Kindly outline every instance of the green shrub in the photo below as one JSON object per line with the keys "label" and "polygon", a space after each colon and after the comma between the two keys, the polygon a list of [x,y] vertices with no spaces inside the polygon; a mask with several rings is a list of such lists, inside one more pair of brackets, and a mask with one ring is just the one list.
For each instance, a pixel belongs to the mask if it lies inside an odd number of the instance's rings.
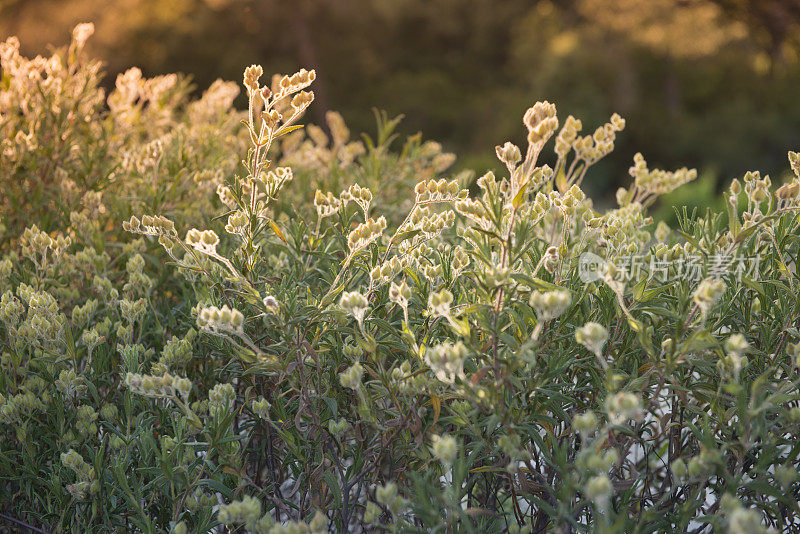
{"label": "green shrub", "polygon": [[[453,158],[412,137],[398,154],[391,149],[393,123],[383,119],[377,140],[354,144],[339,117],[328,116],[332,142],[316,127],[301,138],[298,122],[313,100],[314,71],[303,71],[260,85],[261,67],[250,66],[243,77],[249,105],[244,115],[229,108],[232,89],[218,89],[219,107],[177,99],[162,123],[151,105],[117,107],[110,95],[104,136],[81,138],[79,147],[113,140],[121,146],[97,163],[128,177],[100,195],[87,183],[88,204],[71,214],[64,234],[48,234],[34,225],[13,236],[0,266],[0,513],[20,522],[55,531],[207,532],[219,527],[250,532],[403,531],[544,531],[661,532],[705,528],[745,532],[790,529],[797,523],[799,308],[796,267],[800,198],[800,156],[790,152],[794,180],[774,190],[769,178],[750,172],[724,195],[727,214],[680,215],[676,228],[653,224],[646,207],[696,176],[694,170],[652,171],[639,153],[634,158],[631,187],[617,192],[618,207],[600,213],[580,189],[590,167],[609,153],[626,122],[616,115],[588,136],[572,116],[559,128],[555,105],[540,101],[524,114],[528,146],[499,145],[496,152],[508,175],[436,179]],[[537,162],[552,136],[557,160],[553,169]],[[243,139],[251,144],[239,169],[232,167]],[[215,109],[212,119],[197,120],[197,105]],[[12,157],[3,156],[2,168],[25,172]],[[26,152],[34,169],[48,158]],[[29,205],[28,223],[47,207]],[[105,223],[124,220],[125,235]]]}

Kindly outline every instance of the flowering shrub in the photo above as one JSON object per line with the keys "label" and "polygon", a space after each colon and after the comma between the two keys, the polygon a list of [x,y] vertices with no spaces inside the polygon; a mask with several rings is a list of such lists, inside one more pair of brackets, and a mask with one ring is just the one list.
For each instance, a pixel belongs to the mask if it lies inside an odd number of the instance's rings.
{"label": "flowering shrub", "polygon": [[[340,116],[328,115],[332,141],[318,128],[300,129],[300,119],[313,100],[314,71],[302,70],[261,85],[262,67],[250,66],[243,75],[249,108],[242,114],[230,109],[234,88],[221,82],[189,104],[176,77],[143,84],[134,70],[120,78],[102,114],[101,132],[73,133],[74,157],[56,165],[89,165],[112,191],[128,192],[107,203],[98,181],[83,182],[83,207],[49,223],[56,233],[10,219],[8,249],[0,265],[0,518],[53,531],[121,530],[203,532],[226,528],[246,532],[408,531],[677,531],[711,529],[751,532],[797,528],[800,332],[796,274],[800,197],[800,155],[788,155],[794,176],[778,188],[754,171],[725,192],[727,213],[680,214],[678,228],[653,223],[646,210],[658,197],[697,177],[693,170],[651,170],[641,154],[634,156],[631,187],[617,191],[617,207],[600,212],[580,188],[592,165],[610,153],[626,122],[617,115],[588,135],[571,115],[561,124],[554,104],[538,102],[522,117],[528,144],[497,146],[503,176],[440,178],[453,158],[412,138],[398,155],[389,147],[392,124],[385,122],[376,142],[352,143]],[[17,179],[57,160],[15,144],[2,155],[10,187],[26,187]],[[50,113],[58,100],[47,96],[26,117],[4,114],[0,130],[46,136],[24,128]],[[4,45],[1,106],[23,92],[5,73],[21,63],[12,40]],[[27,222],[48,204],[13,204],[28,209]],[[99,143],[109,143],[115,154],[95,154]],[[84,66],[74,66],[65,77],[82,76]],[[69,50],[81,50],[84,27]],[[552,137],[555,156],[544,163]]]}

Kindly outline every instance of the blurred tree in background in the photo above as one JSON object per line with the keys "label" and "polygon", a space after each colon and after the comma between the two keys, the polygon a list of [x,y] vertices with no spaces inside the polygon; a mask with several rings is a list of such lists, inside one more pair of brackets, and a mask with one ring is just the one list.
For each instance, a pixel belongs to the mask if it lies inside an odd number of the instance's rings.
{"label": "blurred tree in background", "polygon": [[641,150],[656,167],[693,166],[726,180],[754,167],[779,174],[787,150],[800,148],[800,101],[795,97],[800,77],[800,0],[312,0],[0,0],[0,36],[20,35],[25,53],[44,52],[49,44],[64,44],[74,22],[92,20],[98,26],[92,52],[104,59],[112,75],[136,64],[148,75],[176,71],[191,73],[199,88],[207,86],[218,76],[237,81],[244,65],[258,61],[270,72],[294,72],[300,65],[318,69],[313,120],[320,123],[326,109],[339,109],[356,132],[373,130],[372,106],[406,116],[405,130],[420,130],[461,155],[460,165],[480,171],[496,164],[491,146],[514,137],[519,130],[516,118],[536,99],[556,102],[562,115],[575,114],[590,131],[616,110],[630,120],[614,154],[596,173],[595,191],[608,191],[614,184],[626,182],[632,154]]}

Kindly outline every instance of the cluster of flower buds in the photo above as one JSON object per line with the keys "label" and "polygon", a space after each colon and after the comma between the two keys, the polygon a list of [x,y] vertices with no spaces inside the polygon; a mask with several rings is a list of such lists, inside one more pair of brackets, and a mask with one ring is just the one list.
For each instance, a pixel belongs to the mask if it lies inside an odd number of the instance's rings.
{"label": "cluster of flower buds", "polygon": [[451,252],[450,259],[451,278],[454,280],[469,266],[471,259],[462,246],[454,246]]}
{"label": "cluster of flower buds", "polygon": [[577,138],[578,134],[582,129],[582,122],[571,115],[567,117],[567,118],[561,130],[557,136],[555,142],[555,153],[561,158],[565,158],[572,148],[574,143]]}
{"label": "cluster of flower buds", "polygon": [[259,89],[259,80],[263,73],[263,68],[259,65],[251,65],[245,69],[243,77],[243,83],[246,88],[250,91],[254,92]]}
{"label": "cluster of flower buds", "polygon": [[392,282],[389,291],[389,300],[400,306],[405,310],[407,309],[412,293],[411,289],[403,279],[399,284]]}
{"label": "cluster of flower buds", "polygon": [[558,127],[558,120],[556,114],[556,105],[547,101],[537,102],[537,103],[526,111],[523,117],[523,122],[528,131],[527,141],[534,149],[538,153]]}
{"label": "cluster of flower buds", "polygon": [[74,46],[78,50],[82,49],[88,39],[94,34],[95,28],[93,23],[79,23],[74,27],[72,34],[72,41],[71,46]]}
{"label": "cluster of flower buds", "polygon": [[501,162],[505,164],[511,174],[521,160],[522,156],[519,147],[510,142],[506,142],[501,146],[499,145],[495,147],[497,157]]}
{"label": "cluster of flower buds", "polygon": [[403,240],[398,247],[398,253],[405,262],[407,266],[413,266],[417,268],[421,268],[420,266],[428,260],[433,252],[433,248],[429,246],[425,241],[413,240]]}
{"label": "cluster of flower buds", "polygon": [[34,262],[38,267],[42,267],[46,264],[48,252],[52,252],[54,260],[58,259],[71,244],[71,238],[59,235],[54,238],[42,231],[35,225],[32,227],[26,228],[19,241],[23,256]]}
{"label": "cluster of flower buds", "polygon": [[371,191],[367,187],[362,187],[357,184],[353,184],[346,190],[341,193],[340,197],[342,202],[346,205],[351,201],[357,203],[366,215],[368,213],[370,204],[373,198]]}
{"label": "cluster of flower buds", "polygon": [[[36,339],[54,343],[63,342],[67,321],[65,316],[60,313],[57,301],[51,294],[45,291],[35,291],[32,287],[22,284],[18,289],[17,293],[28,305],[27,320],[20,327],[18,333],[21,337],[31,340]],[[0,302],[0,318],[17,319],[22,311],[18,301],[8,291]]]}
{"label": "cluster of flower buds", "polygon": [[382,236],[387,224],[385,217],[381,216],[376,220],[370,218],[364,223],[359,224],[348,236],[348,247],[352,253],[361,250],[377,240]]}
{"label": "cluster of flower buds", "polygon": [[56,387],[62,394],[64,398],[70,402],[74,399],[80,397],[88,388],[83,377],[76,374],[72,368],[68,370],[62,370],[59,374],[59,376],[55,383]]}
{"label": "cluster of flower buds", "polygon": [[543,266],[549,273],[553,273],[556,269],[559,261],[561,257],[559,253],[558,247],[554,246],[550,246],[544,253],[543,257],[541,261]]}
{"label": "cluster of flower buds", "polygon": [[551,197],[539,191],[535,196],[532,203],[529,204],[529,214],[534,224],[540,221],[549,214],[552,207]]}
{"label": "cluster of flower buds", "polygon": [[96,436],[98,429],[96,422],[99,417],[92,406],[86,405],[82,405],[77,408],[75,426],[79,436],[85,439]]}
{"label": "cluster of flower buds", "polygon": [[236,397],[236,393],[232,384],[228,383],[221,383],[216,385],[209,391],[208,402],[208,407],[209,413],[216,417],[222,414],[229,413],[233,408]]}
{"label": "cluster of flower buds", "polygon": [[716,302],[724,293],[726,289],[726,284],[722,279],[714,278],[708,278],[700,282],[693,295],[693,300],[704,316],[708,313]]}
{"label": "cluster of flower buds", "polygon": [[221,117],[232,110],[234,101],[240,92],[238,85],[234,82],[217,79],[208,88],[202,95],[201,98],[190,103],[187,107],[187,113],[190,124],[213,124],[220,120]]}
{"label": "cluster of flower buds", "polygon": [[216,255],[216,248],[219,243],[219,238],[213,230],[207,230],[201,231],[194,228],[187,232],[185,242],[197,250],[205,254],[212,255]]}
{"label": "cluster of flower buds", "polygon": [[181,338],[173,336],[166,342],[157,362],[152,365],[151,374],[162,374],[171,370],[183,370],[187,367],[193,356],[193,343],[197,336],[197,331],[193,329],[189,329],[185,336]]}
{"label": "cluster of flower buds", "polygon": [[123,287],[123,293],[127,296],[132,297],[136,295],[140,295],[147,294],[152,288],[154,283],[151,278],[144,273],[145,262],[143,258],[140,254],[136,253],[127,261],[126,268],[129,277],[127,282]]}
{"label": "cluster of flower buds", "polygon": [[277,314],[280,310],[280,305],[277,299],[272,295],[268,295],[263,298],[262,302],[267,312],[273,314]]}
{"label": "cluster of flower buds", "polygon": [[[745,184],[744,187],[744,191],[749,201],[755,204],[759,204],[766,200],[769,196],[769,191],[772,185],[770,177],[767,175],[762,178],[759,171],[752,171],[746,173],[743,179]],[[738,180],[733,181],[738,185]],[[732,191],[733,189],[733,182],[732,184]]]}
{"label": "cluster of flower buds", "polygon": [[775,192],[775,197],[785,205],[796,203],[800,195],[800,182],[795,181],[781,185]]}
{"label": "cluster of flower buds", "polygon": [[603,473],[593,476],[587,480],[584,491],[587,497],[600,509],[605,509],[608,505],[613,491],[613,487],[609,478],[608,475]]}
{"label": "cluster of flower buds", "polygon": [[443,343],[427,349],[424,358],[426,363],[439,381],[450,384],[454,383],[456,379],[464,379],[463,365],[468,352],[467,348],[460,340],[454,344],[450,343]]}
{"label": "cluster of flower buds", "polygon": [[535,311],[540,322],[548,321],[556,318],[565,312],[570,305],[572,300],[569,292],[564,290],[554,290],[552,291],[533,291],[530,297],[530,304]]}
{"label": "cluster of flower buds", "polygon": [[572,426],[584,439],[598,429],[598,419],[596,415],[593,411],[589,411],[576,415],[573,419]]}
{"label": "cluster of flower buds", "polygon": [[424,275],[426,279],[433,281],[437,280],[442,277],[444,272],[443,265],[437,262],[437,263],[424,264],[421,268]]}
{"label": "cluster of flower buds", "polygon": [[791,150],[788,154],[788,158],[790,165],[791,169],[798,179],[800,179],[800,154]]}
{"label": "cluster of flower buds", "polygon": [[46,406],[42,399],[34,392],[27,390],[7,398],[0,394],[0,422],[6,424],[10,424],[23,421],[35,412],[45,410]]}
{"label": "cluster of flower buds", "polygon": [[550,181],[553,175],[553,169],[548,165],[543,165],[534,168],[529,174],[527,178],[520,176],[519,172],[512,174],[512,180],[511,187],[508,191],[507,198],[513,202],[521,187],[527,183],[529,190],[534,191],[542,188],[544,184]]}
{"label": "cluster of flower buds", "polygon": [[143,297],[134,301],[126,299],[123,299],[119,301],[121,315],[126,321],[130,325],[143,317],[146,312],[147,302]]}
{"label": "cluster of flower buds", "polygon": [[503,267],[499,265],[488,265],[484,268],[482,281],[484,285],[491,290],[492,289],[503,287],[509,282],[511,273],[510,269],[507,267]]}
{"label": "cluster of flower buds", "polygon": [[95,348],[101,344],[105,339],[105,338],[96,327],[91,329],[86,330],[82,333],[80,339],[80,343],[87,347],[87,352],[90,358]]}
{"label": "cluster of flower buds", "polygon": [[314,202],[318,216],[321,219],[333,215],[338,212],[341,206],[341,201],[330,192],[324,194],[319,190],[317,190],[315,195]]}
{"label": "cluster of flower buds", "polygon": [[191,381],[186,378],[176,377],[166,372],[162,376],[145,375],[128,372],[125,377],[125,384],[133,393],[149,397],[175,397],[177,392],[185,400],[187,399],[192,387]]}
{"label": "cluster of flower buds", "polygon": [[560,214],[570,220],[581,208],[586,198],[585,194],[578,185],[574,185],[562,195],[556,191],[552,191],[549,196],[551,206],[559,210]]}
{"label": "cluster of flower buds", "polygon": [[45,291],[37,291],[32,287],[22,283],[17,290],[18,295],[27,302],[29,308],[29,312],[48,316],[52,316],[59,313],[58,301],[49,293]]}
{"label": "cluster of flower buds", "polygon": [[722,370],[730,370],[734,378],[738,378],[739,372],[746,362],[746,354],[750,348],[750,344],[746,339],[744,335],[736,333],[728,337],[724,343],[725,355],[720,361],[719,365]]}
{"label": "cluster of flower buds", "polygon": [[368,310],[368,302],[365,296],[356,290],[351,292],[343,292],[339,302],[339,305],[343,311],[353,316],[361,326],[362,325],[365,315]]}
{"label": "cluster of flower buds", "polygon": [[246,213],[241,210],[236,210],[228,216],[227,225],[226,223],[225,230],[230,234],[243,236],[249,224],[249,219]]}
{"label": "cluster of flower buds", "polygon": [[389,509],[392,514],[396,516],[400,513],[407,503],[398,493],[398,487],[392,482],[388,482],[383,486],[376,487],[375,494],[377,502]]}
{"label": "cluster of flower buds", "polygon": [[424,180],[419,182],[415,187],[415,200],[417,204],[437,202],[448,202],[465,199],[468,195],[468,190],[461,189],[457,180],[448,181],[441,179],[439,180]]}
{"label": "cluster of flower buds", "polygon": [[103,302],[108,303],[116,302],[119,297],[119,293],[117,289],[113,287],[113,283],[106,277],[97,275],[93,278],[92,287],[94,290],[100,297]]}
{"label": "cluster of flower buds", "polygon": [[253,399],[251,403],[251,409],[255,415],[259,418],[263,420],[269,420],[269,411],[272,405],[263,397],[258,397],[257,399]]}
{"label": "cluster of flower buds", "polygon": [[462,200],[456,201],[454,206],[457,212],[475,223],[481,228],[485,230],[491,229],[493,225],[492,221],[489,217],[484,204],[478,200],[466,198]]}
{"label": "cluster of flower buds", "polygon": [[191,512],[196,512],[201,509],[219,505],[216,495],[205,492],[198,488],[193,492],[189,494],[186,503],[187,510]]}
{"label": "cluster of flower buds", "polygon": [[278,85],[278,94],[276,98],[294,93],[309,86],[316,78],[315,70],[307,70],[303,68],[291,76],[286,75],[280,78]]}
{"label": "cluster of flower buds", "polygon": [[391,259],[380,265],[376,265],[370,272],[370,278],[372,283],[376,286],[380,286],[394,279],[403,269],[403,261],[397,256],[393,256]]}
{"label": "cluster of flower buds", "polygon": [[458,444],[455,438],[449,435],[440,436],[442,435],[433,434],[431,438],[431,450],[435,458],[447,467],[452,466],[458,454]]}
{"label": "cluster of flower buds", "polygon": [[137,168],[140,174],[145,174],[148,169],[155,169],[159,165],[164,153],[164,144],[162,139],[155,139],[141,147],[139,157],[136,162]]}
{"label": "cluster of flower buds", "polygon": [[197,318],[197,324],[199,328],[210,333],[229,332],[239,333],[243,332],[244,316],[239,310],[229,308],[226,304],[220,308],[213,306],[203,307],[199,312]]}
{"label": "cluster of flower buds", "polygon": [[[0,290],[4,288],[3,284],[8,281],[11,275],[14,265],[14,264],[10,258],[6,258],[0,261]],[[0,237],[2,237],[2,225],[0,222]]]}
{"label": "cluster of flower buds", "polygon": [[620,460],[619,452],[615,448],[611,447],[600,450],[594,447],[587,447],[580,451],[576,460],[576,466],[583,472],[587,474],[605,474],[616,465],[618,465]]}
{"label": "cluster of flower buds", "polygon": [[414,209],[405,223],[399,230],[401,232],[410,232],[418,230],[422,239],[426,240],[430,240],[440,235],[443,230],[452,226],[455,221],[455,213],[451,210],[446,210],[442,212],[434,212],[427,206],[423,206],[417,205]]}
{"label": "cluster of flower buds", "polygon": [[[275,108],[262,111],[261,117],[268,129],[274,130],[283,119],[283,115]],[[269,93],[267,88],[263,88],[260,94],[265,95],[269,94]]]}
{"label": "cluster of flower buds", "polygon": [[700,454],[691,458],[686,467],[686,471],[690,477],[696,479],[705,477],[719,465],[722,459],[719,451],[710,449],[702,449]]}
{"label": "cluster of flower buds", "polygon": [[342,351],[343,355],[349,358],[354,360],[360,358],[364,354],[364,350],[361,346],[352,344],[346,344],[342,346]]}
{"label": "cluster of flower buds", "polygon": [[453,301],[453,296],[451,292],[445,289],[444,289],[439,292],[431,292],[428,301],[428,312],[434,317],[450,317],[451,313],[451,305]]}
{"label": "cluster of flower buds", "polygon": [[293,97],[291,101],[291,105],[295,114],[299,114],[301,112],[310,105],[314,98],[314,94],[313,91],[301,91]]}
{"label": "cluster of flower buds", "polygon": [[364,373],[364,368],[358,361],[338,375],[340,384],[344,387],[357,391],[361,384]]}
{"label": "cluster of flower buds", "polygon": [[239,523],[244,525],[248,532],[262,532],[257,526],[262,518],[262,509],[261,502],[253,496],[244,496],[242,500],[220,505],[217,515],[218,521],[225,525],[231,525]]}
{"label": "cluster of flower buds", "polygon": [[597,356],[601,356],[602,350],[608,338],[608,332],[601,324],[590,321],[575,331],[575,338],[577,342],[585,347],[591,352]]}
{"label": "cluster of flower buds", "polygon": [[106,421],[110,422],[114,422],[117,420],[119,412],[118,408],[113,404],[104,404],[100,410],[100,416]]}
{"label": "cluster of flower buds", "polygon": [[727,527],[726,532],[733,534],[770,534],[777,531],[764,525],[762,519],[762,515],[758,510],[746,508],[740,505],[731,510],[727,515],[726,525]]}
{"label": "cluster of flower buds", "polygon": [[609,396],[606,400],[606,409],[609,420],[613,425],[619,425],[631,420],[640,420],[643,415],[641,398],[637,395],[629,392],[619,392]]}
{"label": "cluster of flower buds", "polygon": [[423,390],[428,382],[428,378],[424,374],[420,373],[412,374],[412,367],[410,361],[406,360],[399,366],[393,368],[391,372],[391,378],[393,386],[397,387],[399,392],[418,392]]}
{"label": "cluster of flower buds", "polygon": [[70,449],[67,453],[61,453],[61,461],[64,466],[70,469],[76,474],[77,482],[67,486],[67,490],[77,499],[81,500],[85,499],[88,494],[92,495],[98,492],[100,488],[99,482],[96,478],[94,467],[87,463],[74,449]]}
{"label": "cluster of flower buds", "polygon": [[572,144],[578,158],[586,162],[587,165],[592,165],[613,151],[616,133],[625,128],[625,120],[616,113],[611,116],[610,122],[596,129],[593,135],[582,136],[578,136]]}
{"label": "cluster of flower buds", "polygon": [[277,167],[276,169],[267,171],[266,173],[262,173],[259,179],[263,184],[267,197],[272,198],[276,198],[281,189],[288,183],[292,181],[293,177],[293,170],[289,167]]}
{"label": "cluster of flower buds", "polygon": [[417,226],[421,230],[421,234],[423,238],[428,240],[433,239],[439,235],[446,228],[452,227],[455,221],[455,213],[451,210],[446,210],[446,211],[435,213],[422,217]]}
{"label": "cluster of flower buds", "polygon": [[669,193],[681,186],[696,179],[697,175],[697,171],[693,169],[682,168],[672,172],[657,169],[649,170],[646,162],[641,153],[636,153],[634,157],[634,164],[629,170],[629,174],[634,178],[634,182],[637,188],[647,194],[659,195]]}
{"label": "cluster of flower buds", "polygon": [[170,220],[164,217],[156,215],[157,216],[143,215],[141,221],[133,215],[129,221],[123,221],[123,229],[129,232],[138,234],[158,236],[166,235],[167,236],[177,236],[177,232],[174,223]]}
{"label": "cluster of flower buds", "polygon": [[653,235],[660,244],[664,244],[668,243],[670,237],[672,232],[668,224],[663,221],[659,221]]}
{"label": "cluster of flower buds", "polygon": [[99,303],[96,299],[90,299],[85,302],[83,306],[75,306],[72,311],[71,315],[73,324],[77,326],[82,326],[87,324],[97,311]]}
{"label": "cluster of flower buds", "polygon": [[610,254],[616,252],[620,254],[635,254],[638,250],[639,244],[647,242],[650,238],[649,233],[643,228],[652,224],[652,218],[645,216],[646,212],[641,203],[629,203],[618,209],[609,211],[601,217],[591,217],[592,214],[587,212],[587,226],[591,228],[600,228],[602,234],[597,240],[599,246],[608,250]]}
{"label": "cluster of flower buds", "polygon": [[99,224],[95,217],[90,217],[90,214],[84,211],[80,212],[74,211],[70,213],[70,224],[71,234],[77,237],[78,241],[90,242],[93,237],[99,229]]}
{"label": "cluster of flower buds", "polygon": [[369,501],[366,505],[364,512],[363,518],[364,522],[368,525],[372,525],[378,522],[383,511],[375,502]]}

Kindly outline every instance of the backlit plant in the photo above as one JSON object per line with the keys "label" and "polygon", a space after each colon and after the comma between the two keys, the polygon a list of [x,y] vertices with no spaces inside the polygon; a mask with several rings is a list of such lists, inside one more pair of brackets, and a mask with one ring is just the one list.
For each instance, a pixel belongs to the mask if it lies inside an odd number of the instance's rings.
{"label": "backlit plant", "polygon": [[[373,145],[352,141],[340,116],[328,114],[331,136],[299,122],[313,100],[314,71],[301,70],[262,86],[262,67],[250,66],[244,72],[247,112],[232,110],[233,87],[221,82],[190,104],[183,95],[164,109],[143,96],[135,70],[123,76],[108,101],[105,141],[123,147],[124,158],[99,162],[132,179],[133,198],[105,202],[99,187],[87,183],[82,206],[47,231],[11,220],[6,254],[0,263],[0,518],[54,531],[140,530],[145,532],[524,531],[656,532],[713,529],[747,532],[793,529],[798,523],[798,365],[800,361],[796,264],[800,200],[800,156],[789,153],[793,176],[779,188],[755,171],[729,186],[725,214],[679,212],[679,227],[653,223],[646,210],[660,196],[696,178],[694,170],[651,170],[640,153],[633,157],[630,186],[616,192],[617,207],[600,210],[581,188],[594,164],[611,152],[626,123],[618,114],[588,135],[571,115],[561,125],[554,103],[538,102],[523,115],[527,146],[496,146],[503,175],[441,177],[453,158],[412,139],[401,154],[392,153],[388,134]],[[23,172],[19,156],[44,164],[34,151],[4,153],[2,168]],[[17,59],[14,42],[4,44],[3,66]],[[201,148],[203,134],[216,128],[226,134]],[[163,78],[148,87],[174,87],[179,79]],[[75,141],[92,154],[93,135]],[[4,82],[0,103],[18,86]],[[2,122],[2,131],[19,129],[21,122]]]}

